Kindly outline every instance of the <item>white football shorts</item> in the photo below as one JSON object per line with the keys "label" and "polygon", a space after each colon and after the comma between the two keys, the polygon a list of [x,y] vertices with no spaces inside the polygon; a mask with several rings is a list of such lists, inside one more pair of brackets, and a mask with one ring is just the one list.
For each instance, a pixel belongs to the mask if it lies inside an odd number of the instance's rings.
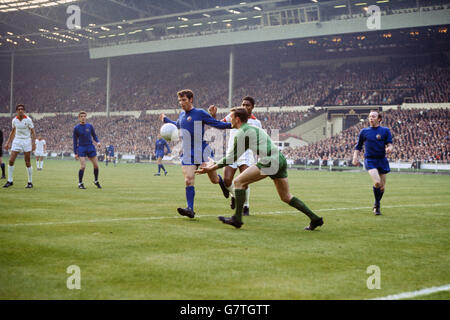
{"label": "white football shorts", "polygon": [[13,141],[11,151],[20,152],[31,152],[32,150],[32,148],[31,139],[19,139],[15,138]]}
{"label": "white football shorts", "polygon": [[228,165],[234,169],[236,169],[243,165],[246,165],[250,167],[251,165],[255,164],[255,160],[254,158],[253,151],[251,150],[246,150],[237,161],[232,164]]}

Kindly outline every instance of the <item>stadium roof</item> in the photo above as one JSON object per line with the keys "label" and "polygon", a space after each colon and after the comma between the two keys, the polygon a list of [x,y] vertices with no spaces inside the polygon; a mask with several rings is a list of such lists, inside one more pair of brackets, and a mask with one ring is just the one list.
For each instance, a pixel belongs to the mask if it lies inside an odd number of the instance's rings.
{"label": "stadium roof", "polygon": [[[246,17],[259,17],[261,13],[283,7],[306,5],[321,5],[321,13],[328,10],[342,14],[349,12],[360,12],[369,5],[374,4],[382,6],[400,4],[404,6],[416,5],[416,0],[244,0],[102,0],[0,0],[0,52],[23,51],[35,52],[39,50],[49,50],[75,48],[87,49],[90,41],[101,38],[125,35],[141,32],[150,34],[152,30],[163,24],[162,30],[173,28],[196,27],[195,23],[187,24],[194,21],[200,24],[204,21],[211,21],[219,16],[222,20],[234,17],[242,17],[233,20],[247,19]],[[75,5],[80,11],[81,27],[69,29],[67,23],[68,19],[74,11],[69,7]]]}

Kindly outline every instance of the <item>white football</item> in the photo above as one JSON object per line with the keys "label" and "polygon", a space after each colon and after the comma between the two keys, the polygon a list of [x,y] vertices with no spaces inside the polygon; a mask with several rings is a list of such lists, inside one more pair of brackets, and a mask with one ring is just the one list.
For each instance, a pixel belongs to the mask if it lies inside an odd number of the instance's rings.
{"label": "white football", "polygon": [[178,139],[178,129],[175,125],[170,123],[166,123],[161,127],[160,132],[161,136],[167,141],[177,141]]}

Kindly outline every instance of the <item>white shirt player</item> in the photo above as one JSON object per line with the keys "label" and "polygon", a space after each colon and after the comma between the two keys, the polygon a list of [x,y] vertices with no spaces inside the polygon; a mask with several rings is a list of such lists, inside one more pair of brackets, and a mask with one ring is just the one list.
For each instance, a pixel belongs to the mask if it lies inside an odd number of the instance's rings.
{"label": "white shirt player", "polygon": [[46,141],[44,140],[40,140],[36,139],[35,141],[36,147],[36,153],[39,154],[43,154],[44,152],[44,145],[46,145]]}
{"label": "white shirt player", "polygon": [[29,129],[35,128],[31,119],[25,115],[24,114],[24,118],[21,120],[16,116],[12,121],[12,127],[16,129],[15,134],[15,138],[13,139],[31,139],[31,130]]}
{"label": "white shirt player", "polygon": [[34,127],[32,120],[25,115],[21,121],[17,116],[12,120],[12,124],[13,130],[15,127],[15,135],[14,139],[12,143],[11,151],[20,152],[32,152],[31,135],[31,131]]}
{"label": "white shirt player", "polygon": [[[252,150],[246,150],[237,161],[230,166],[236,169],[245,163],[247,166],[251,166],[254,162],[254,156]],[[248,119],[247,123],[250,125],[257,127],[262,128],[261,122],[252,114]],[[232,148],[234,144],[234,138],[237,133],[238,129],[234,128],[233,127],[230,131],[230,135],[228,143],[228,148]],[[221,121],[226,122],[232,123],[231,122],[231,113],[230,113]]]}

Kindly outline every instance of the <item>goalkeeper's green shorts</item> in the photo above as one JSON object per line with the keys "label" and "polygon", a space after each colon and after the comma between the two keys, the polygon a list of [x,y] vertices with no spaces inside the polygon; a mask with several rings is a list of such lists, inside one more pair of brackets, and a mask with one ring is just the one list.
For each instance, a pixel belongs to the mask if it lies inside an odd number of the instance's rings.
{"label": "goalkeeper's green shorts", "polygon": [[256,165],[261,171],[263,175],[268,175],[271,179],[286,178],[288,177],[287,170],[287,162],[283,154],[280,151],[278,154],[271,157],[265,157],[260,159]]}

